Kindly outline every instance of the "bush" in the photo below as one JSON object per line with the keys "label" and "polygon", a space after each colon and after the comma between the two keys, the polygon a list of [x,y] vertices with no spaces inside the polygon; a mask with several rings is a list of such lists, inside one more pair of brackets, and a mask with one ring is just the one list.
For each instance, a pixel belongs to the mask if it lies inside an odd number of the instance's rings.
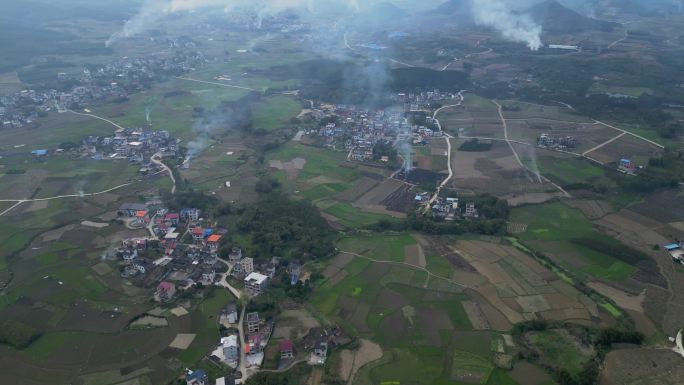
{"label": "bush", "polygon": [[0,343],[7,344],[15,348],[20,349],[26,348],[39,337],[42,333],[32,327],[20,322],[12,320],[0,320]]}

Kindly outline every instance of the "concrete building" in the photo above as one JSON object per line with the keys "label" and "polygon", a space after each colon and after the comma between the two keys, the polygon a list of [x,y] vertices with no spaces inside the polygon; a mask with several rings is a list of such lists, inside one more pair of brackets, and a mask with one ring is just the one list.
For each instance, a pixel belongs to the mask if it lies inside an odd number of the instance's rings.
{"label": "concrete building", "polygon": [[259,315],[256,311],[252,313],[248,313],[246,316],[246,321],[247,331],[249,334],[258,333],[260,329],[260,322]]}
{"label": "concrete building", "polygon": [[239,357],[239,353],[238,340],[236,335],[231,335],[221,339],[221,343],[223,347],[223,353],[225,361],[230,364],[234,364],[238,362]]}
{"label": "concrete building", "polygon": [[244,280],[245,289],[249,296],[256,296],[262,293],[266,289],[268,282],[268,276],[261,274],[257,272],[251,272]]}

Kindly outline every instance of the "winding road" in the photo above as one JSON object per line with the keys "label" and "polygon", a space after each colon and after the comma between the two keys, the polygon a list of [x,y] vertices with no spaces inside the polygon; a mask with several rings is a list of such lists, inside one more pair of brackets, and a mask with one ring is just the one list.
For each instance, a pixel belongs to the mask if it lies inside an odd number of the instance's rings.
{"label": "winding road", "polygon": [[453,138],[449,134],[444,132],[442,126],[440,122],[437,118],[437,116],[443,109],[456,107],[461,106],[464,101],[463,93],[467,90],[461,90],[457,95],[460,101],[456,104],[443,106],[435,110],[432,117],[437,126],[445,139],[447,144],[447,153],[448,175],[446,179],[440,183],[435,193],[430,200],[426,206],[426,210],[435,202],[439,195],[443,187],[447,185],[449,181],[453,178],[454,174],[452,164],[452,147],[450,139]]}
{"label": "winding road", "polygon": [[162,154],[159,153],[155,154],[150,158],[151,162],[152,162],[159,166],[168,173],[169,176],[172,182],[172,188],[171,193],[175,195],[176,189],[176,180],[174,175],[171,169],[165,164],[161,161],[161,155]]}

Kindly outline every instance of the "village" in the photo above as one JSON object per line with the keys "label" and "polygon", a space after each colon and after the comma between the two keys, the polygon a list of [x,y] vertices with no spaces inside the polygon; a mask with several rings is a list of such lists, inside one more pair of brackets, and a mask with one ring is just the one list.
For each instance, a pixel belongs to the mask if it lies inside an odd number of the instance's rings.
{"label": "village", "polygon": [[[201,210],[194,208],[184,208],[178,211],[168,210],[159,201],[147,203],[123,203],[118,210],[119,219],[132,229],[147,229],[149,236],[125,239],[106,256],[119,262],[121,278],[139,287],[153,289],[153,300],[163,306],[173,306],[184,297],[197,290],[212,286],[230,291],[240,301],[250,301],[265,293],[272,281],[286,274],[286,284],[294,286],[310,278],[298,260],[286,262],[277,257],[261,263],[245,255],[240,247],[224,248],[222,242],[227,230],[210,226],[210,221],[202,217]],[[215,384],[231,384],[240,383],[240,377],[248,373],[255,373],[264,363],[265,351],[274,331],[274,322],[270,315],[246,311],[247,307],[231,303],[218,314],[221,336],[215,348],[207,357],[217,365],[234,369],[234,377],[219,378]],[[278,341],[280,368],[287,368],[303,360],[312,365],[325,365],[328,352],[328,346],[340,337],[340,331],[318,328],[312,330],[300,342],[287,339]],[[202,370],[188,370],[186,378],[187,384],[200,385],[209,384],[207,374]]]}
{"label": "village", "polygon": [[151,82],[167,76],[179,76],[187,73],[209,61],[201,53],[185,49],[181,51],[176,51],[173,57],[124,58],[99,67],[89,68],[85,67],[81,70],[73,73],[56,72],[54,80],[41,86],[41,89],[31,89],[23,90],[7,95],[0,95],[0,128],[20,128],[32,124],[40,117],[54,111],[61,113],[71,110],[80,109],[99,103],[103,103],[109,100],[124,99],[135,93],[146,90],[151,86]]}

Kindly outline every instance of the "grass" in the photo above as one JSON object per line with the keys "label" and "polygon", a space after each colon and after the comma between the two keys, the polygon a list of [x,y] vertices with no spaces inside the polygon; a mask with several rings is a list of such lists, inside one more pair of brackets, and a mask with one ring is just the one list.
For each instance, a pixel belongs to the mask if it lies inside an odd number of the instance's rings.
{"label": "grass", "polygon": [[291,142],[268,154],[265,160],[279,160],[285,162],[298,158],[306,159],[306,163],[298,175],[298,180],[305,181],[321,176],[342,182],[351,182],[359,178],[359,172],[354,168],[341,167],[340,164],[346,161],[347,153],[332,151],[325,149]]}
{"label": "grass", "polygon": [[602,168],[590,163],[586,160],[575,158],[564,159],[552,158],[543,158],[538,164],[541,174],[554,180],[565,186],[573,184],[585,183],[589,183],[595,180],[600,179],[604,181],[609,181],[605,176],[605,172]]}
{"label": "grass", "polygon": [[30,356],[33,360],[43,360],[47,358],[58,349],[74,338],[78,338],[79,333],[75,332],[55,332],[42,335],[39,339],[32,343],[24,352]]}
{"label": "grass", "polygon": [[320,184],[308,190],[301,193],[301,196],[312,201],[317,201],[329,198],[338,194],[345,190],[348,186],[342,183],[329,183],[325,184]]}
{"label": "grass", "polygon": [[454,268],[451,264],[445,257],[436,255],[427,255],[426,258],[426,266],[427,270],[436,275],[441,277],[450,278],[454,272]]}
{"label": "grass", "polygon": [[211,347],[218,342],[219,333],[218,328],[218,317],[222,308],[226,306],[232,298],[226,290],[215,290],[212,297],[203,300],[191,314],[193,326],[192,329],[197,335],[189,348],[181,353],[179,358],[185,365],[192,366],[208,353]]}
{"label": "grass", "polygon": [[477,376],[481,379],[479,383],[482,384],[487,384],[490,375],[494,369],[494,365],[488,360],[478,355],[462,350],[458,350],[453,353],[451,365],[451,375],[454,377],[464,377]]}
{"label": "grass", "polygon": [[290,119],[296,117],[302,109],[300,104],[290,96],[282,95],[272,95],[263,99],[253,107],[253,112],[254,116],[253,125],[256,129],[261,128],[268,130],[272,130],[280,128],[288,124]]}
{"label": "grass", "polygon": [[377,260],[393,261],[398,262],[403,262],[405,258],[404,248],[410,245],[414,245],[418,242],[409,234],[403,234],[399,235],[383,235],[346,237],[341,239],[338,246],[341,250],[358,253],[370,258]]}

